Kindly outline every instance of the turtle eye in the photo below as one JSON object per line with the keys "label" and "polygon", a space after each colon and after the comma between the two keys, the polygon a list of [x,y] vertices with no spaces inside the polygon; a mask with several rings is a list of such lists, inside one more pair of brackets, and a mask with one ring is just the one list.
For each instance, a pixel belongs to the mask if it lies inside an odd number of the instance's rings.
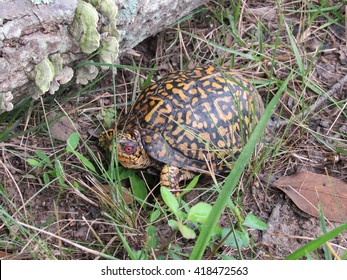
{"label": "turtle eye", "polygon": [[125,146],[124,148],[124,152],[125,152],[129,154],[133,153],[134,151],[134,147],[132,146]]}

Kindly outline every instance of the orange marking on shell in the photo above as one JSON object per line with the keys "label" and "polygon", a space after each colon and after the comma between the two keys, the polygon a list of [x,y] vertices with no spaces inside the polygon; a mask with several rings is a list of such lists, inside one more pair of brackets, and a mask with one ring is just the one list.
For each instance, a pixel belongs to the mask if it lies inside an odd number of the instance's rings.
{"label": "orange marking on shell", "polygon": [[173,86],[173,85],[169,83],[165,85],[166,89],[168,90],[172,90]]}
{"label": "orange marking on shell", "polygon": [[224,87],[219,83],[215,82],[212,83],[212,88],[216,89],[220,89]]}
{"label": "orange marking on shell", "polygon": [[210,66],[209,67],[205,69],[206,74],[211,75],[213,74],[216,69],[214,68],[216,67]]}
{"label": "orange marking on shell", "polygon": [[197,97],[193,97],[191,101],[191,105],[194,106],[195,106],[195,105],[199,100],[199,98]]}
{"label": "orange marking on shell", "polygon": [[[157,110],[158,112],[159,107],[163,105],[164,103],[164,101],[160,98],[155,97],[151,97],[152,101],[150,103],[152,107],[151,111],[150,111],[146,114],[145,119],[146,122],[150,122],[151,119],[153,115]],[[155,101],[159,101],[156,103],[155,105]]]}
{"label": "orange marking on shell", "polygon": [[186,102],[189,101],[189,97],[185,94],[183,90],[177,88],[173,88],[172,91],[174,94],[178,94],[181,99]]}

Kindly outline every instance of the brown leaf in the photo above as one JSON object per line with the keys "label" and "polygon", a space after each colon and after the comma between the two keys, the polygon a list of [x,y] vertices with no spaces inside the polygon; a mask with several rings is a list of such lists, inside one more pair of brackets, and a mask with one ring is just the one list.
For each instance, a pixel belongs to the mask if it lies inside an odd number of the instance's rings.
{"label": "brown leaf", "polygon": [[[61,141],[65,141],[68,139],[72,132],[76,131],[79,127],[77,123],[71,123],[71,120],[65,116],[63,116],[57,120],[52,122],[50,126],[50,132],[53,138]],[[54,113],[53,113],[49,115],[50,119],[55,117],[58,114]]]}
{"label": "brown leaf", "polygon": [[[122,196],[124,200],[124,202],[128,205],[132,203],[133,201],[132,197],[124,188],[122,192]],[[107,192],[109,198],[110,196],[111,198],[111,192],[110,187],[111,189],[110,185],[106,184],[100,186]]]}
{"label": "brown leaf", "polygon": [[3,251],[0,251],[0,259],[2,259],[8,256],[9,254]]}
{"label": "brown leaf", "polygon": [[347,184],[340,180],[330,176],[312,173],[310,172],[300,172],[291,176],[287,176],[279,179],[273,184],[278,188],[285,192],[301,210],[315,217],[319,217],[318,203],[320,203],[324,215],[328,220],[340,222],[347,222]]}

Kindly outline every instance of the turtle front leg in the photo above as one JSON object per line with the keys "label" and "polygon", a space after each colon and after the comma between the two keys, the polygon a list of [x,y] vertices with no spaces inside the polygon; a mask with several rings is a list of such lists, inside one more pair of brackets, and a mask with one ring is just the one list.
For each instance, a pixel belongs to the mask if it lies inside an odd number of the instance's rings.
{"label": "turtle front leg", "polygon": [[160,177],[161,181],[161,185],[170,188],[170,191],[176,195],[177,196],[179,196],[180,192],[179,182],[183,180],[189,179],[193,178],[195,174],[187,170],[181,169],[175,166],[171,166],[166,164],[162,168]]}

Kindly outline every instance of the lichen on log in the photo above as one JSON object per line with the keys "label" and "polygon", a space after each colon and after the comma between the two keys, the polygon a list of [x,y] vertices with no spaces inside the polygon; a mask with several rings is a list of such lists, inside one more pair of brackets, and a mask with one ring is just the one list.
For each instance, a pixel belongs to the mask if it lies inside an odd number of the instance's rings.
{"label": "lichen on log", "polygon": [[[123,54],[146,38],[155,34],[207,1],[207,0],[86,0],[55,0],[49,4],[34,5],[31,0],[18,0],[6,1],[0,0],[0,96],[1,100],[0,113],[12,109],[19,101],[23,100],[29,95],[35,97],[43,94],[42,89],[47,90],[47,84],[37,92],[38,87],[35,83],[35,67],[47,59],[52,62],[52,55],[58,54],[60,56],[62,73],[55,72],[47,92],[54,93],[61,84],[74,76],[81,75],[82,71],[73,70],[76,64],[88,58],[88,53],[93,53],[95,48],[99,55],[94,58],[108,65],[114,62],[115,56]],[[79,34],[83,43],[76,39],[71,33],[73,23],[76,18],[76,10],[79,5],[87,6],[94,7],[98,15],[97,25],[96,29],[100,37],[99,46],[92,40],[95,46],[90,49],[88,39],[83,32]],[[88,83],[88,77],[78,77],[84,83]],[[94,69],[93,75],[88,75],[91,79],[96,76],[98,69]],[[84,30],[84,31],[96,34],[94,28]],[[94,13],[93,23],[96,18]],[[89,73],[91,69],[84,71]]]}

